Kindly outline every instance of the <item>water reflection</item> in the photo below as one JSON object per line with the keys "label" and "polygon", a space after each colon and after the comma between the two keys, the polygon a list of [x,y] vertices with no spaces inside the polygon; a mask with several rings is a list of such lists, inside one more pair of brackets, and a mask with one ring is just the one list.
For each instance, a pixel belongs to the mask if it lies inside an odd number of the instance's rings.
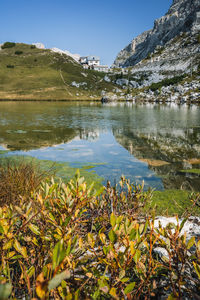
{"label": "water reflection", "polygon": [[41,159],[67,161],[71,163],[100,163],[101,165],[94,167],[98,174],[106,179],[118,180],[122,173],[133,180],[140,181],[144,179],[147,185],[159,188],[192,188],[200,191],[200,180],[198,176],[181,175],[179,171],[183,169],[200,168],[200,121],[200,110],[197,106],[190,107],[184,106],[180,107],[173,104],[162,106],[150,104],[144,105],[128,104],[124,103],[105,105],[94,103],[38,103],[1,102],[0,107],[0,144],[18,154],[31,155]]}

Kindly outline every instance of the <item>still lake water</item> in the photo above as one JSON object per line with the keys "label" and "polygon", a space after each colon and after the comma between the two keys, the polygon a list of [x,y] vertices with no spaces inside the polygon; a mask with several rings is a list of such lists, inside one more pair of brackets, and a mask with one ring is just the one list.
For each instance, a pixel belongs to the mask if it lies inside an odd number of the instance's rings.
{"label": "still lake water", "polygon": [[73,102],[0,102],[0,150],[7,149],[11,151],[8,155],[27,155],[45,160],[68,162],[72,166],[80,166],[96,164],[94,169],[98,175],[104,177],[104,184],[108,179],[113,182],[118,181],[122,174],[136,182],[145,181],[146,187],[150,186],[159,189],[175,189],[182,188],[200,191],[200,178],[198,174],[193,175],[189,172],[182,172],[182,170],[200,169],[200,108],[196,106],[159,105],[155,104],[138,105],[127,103],[109,104]]}

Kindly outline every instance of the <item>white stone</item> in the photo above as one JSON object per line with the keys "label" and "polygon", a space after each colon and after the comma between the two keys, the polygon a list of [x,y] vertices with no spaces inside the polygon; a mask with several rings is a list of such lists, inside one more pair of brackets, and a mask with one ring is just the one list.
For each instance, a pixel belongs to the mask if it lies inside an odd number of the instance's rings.
{"label": "white stone", "polygon": [[71,53],[67,50],[62,50],[58,48],[51,48],[51,51],[57,53],[63,54],[71,57],[76,61],[78,62],[80,58],[80,55],[78,54],[73,54]]}
{"label": "white stone", "polygon": [[33,43],[32,45],[36,46],[36,48],[41,49],[45,49],[45,45],[41,43]]}

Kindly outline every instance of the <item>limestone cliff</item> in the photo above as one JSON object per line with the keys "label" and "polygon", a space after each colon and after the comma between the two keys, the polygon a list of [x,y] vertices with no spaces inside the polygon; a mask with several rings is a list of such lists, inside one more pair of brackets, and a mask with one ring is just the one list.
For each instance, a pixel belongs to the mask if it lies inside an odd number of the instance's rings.
{"label": "limestone cliff", "polygon": [[123,67],[134,66],[146,58],[150,58],[150,54],[159,49],[159,47],[163,51],[172,40],[177,37],[184,33],[188,36],[192,36],[197,34],[200,29],[200,0],[174,0],[169,10],[166,15],[156,20],[155,20],[153,29],[145,32],[133,39],[131,43],[119,53],[114,63],[114,66],[119,67]]}

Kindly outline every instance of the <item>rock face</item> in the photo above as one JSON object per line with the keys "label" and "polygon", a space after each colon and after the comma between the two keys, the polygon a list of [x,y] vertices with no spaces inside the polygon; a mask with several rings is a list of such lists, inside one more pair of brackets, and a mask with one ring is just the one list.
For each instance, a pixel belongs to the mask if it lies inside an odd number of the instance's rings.
{"label": "rock face", "polygon": [[162,52],[166,45],[172,40],[179,35],[184,32],[189,33],[190,37],[191,36],[196,33],[200,30],[200,0],[174,0],[172,5],[166,15],[156,20],[155,20],[153,29],[145,32],[133,39],[131,43],[119,53],[114,63],[114,66],[119,67],[123,67],[134,66],[140,62],[147,57],[151,53],[160,48],[160,52]]}
{"label": "rock face", "polygon": [[130,57],[142,51],[143,45],[146,39],[151,32],[151,30],[144,32],[133,40],[129,45],[122,50],[121,50],[116,59],[114,63],[114,66],[121,67],[119,66],[124,66],[126,65],[126,61],[128,61]]}

